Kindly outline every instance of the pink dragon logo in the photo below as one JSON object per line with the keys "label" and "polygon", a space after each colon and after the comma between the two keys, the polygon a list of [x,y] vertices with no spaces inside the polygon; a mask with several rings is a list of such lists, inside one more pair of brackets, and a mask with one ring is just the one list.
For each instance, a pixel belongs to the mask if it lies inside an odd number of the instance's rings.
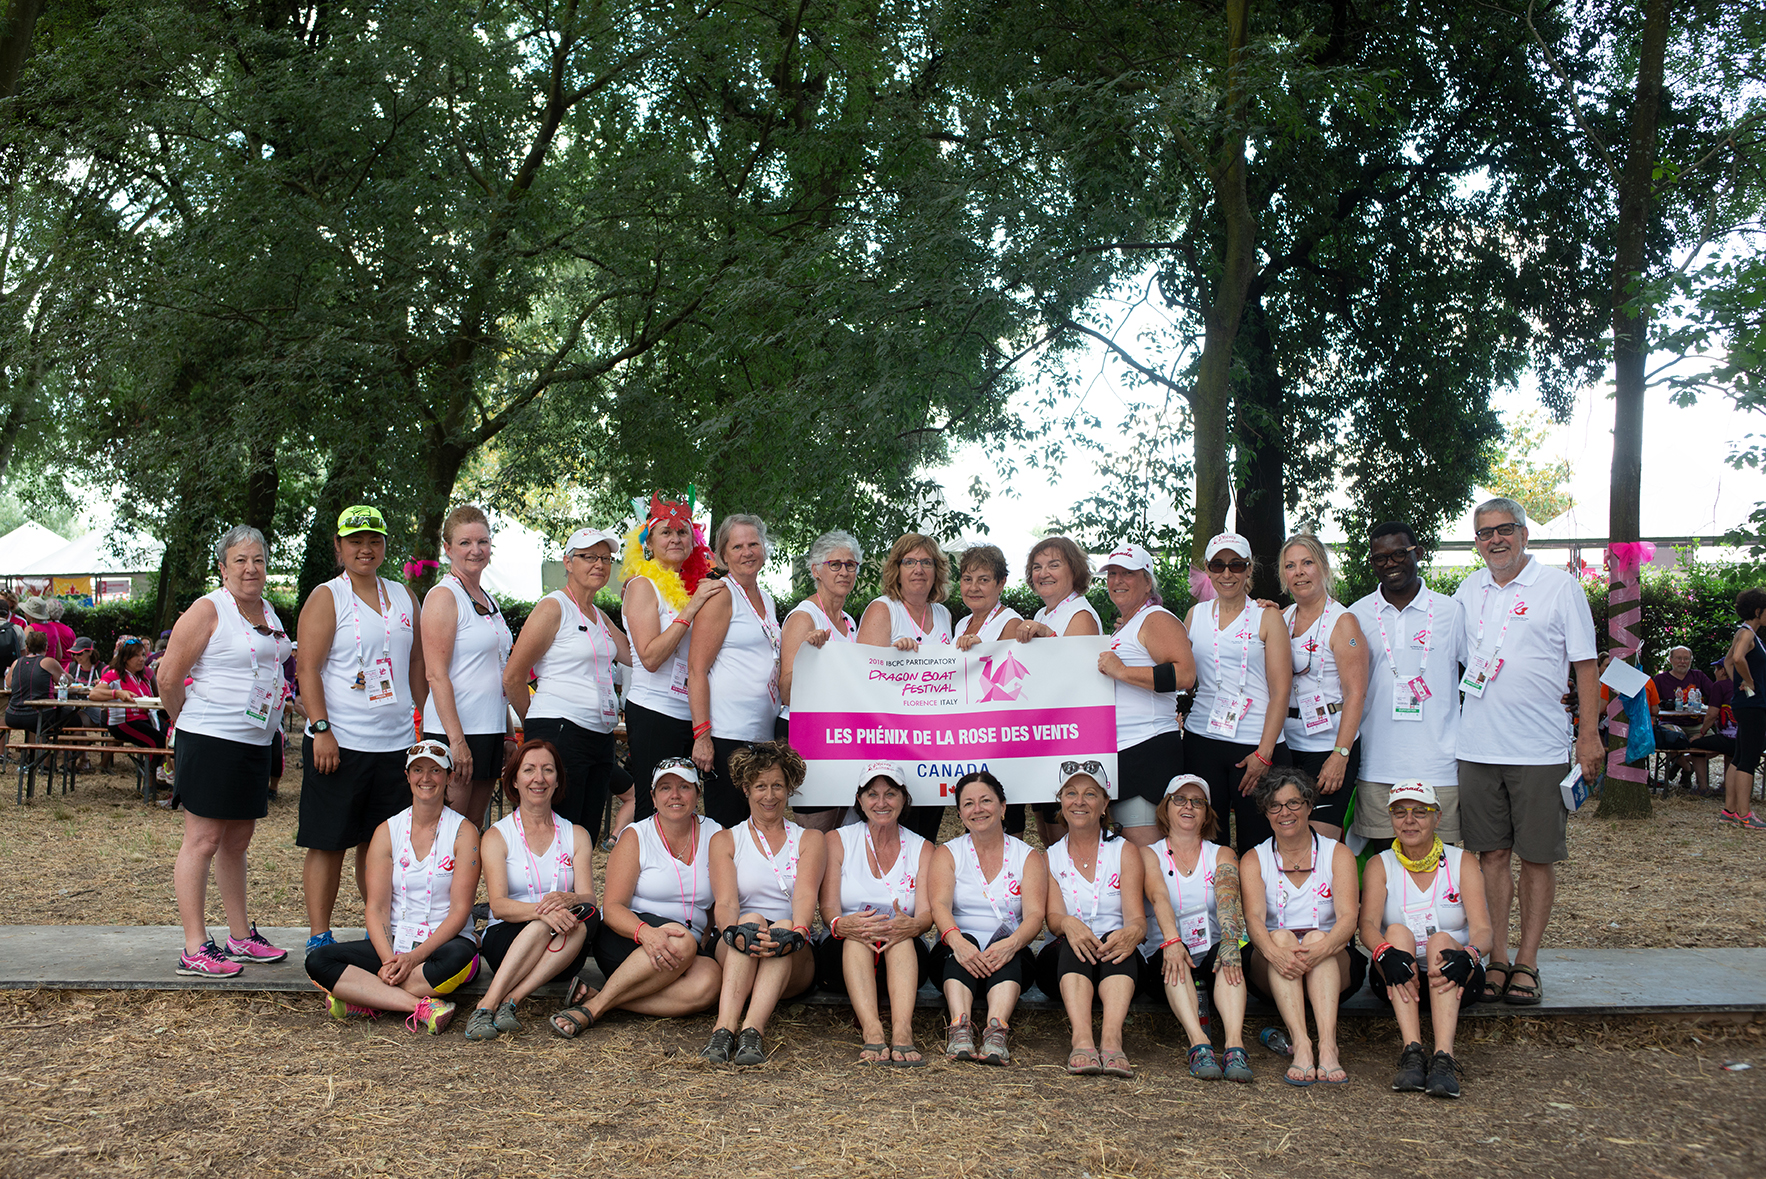
{"label": "pink dragon logo", "polygon": [[994,656],[983,656],[980,661],[983,682],[988,686],[980,702],[1001,701],[1016,701],[1029,671],[1009,652],[996,663]]}

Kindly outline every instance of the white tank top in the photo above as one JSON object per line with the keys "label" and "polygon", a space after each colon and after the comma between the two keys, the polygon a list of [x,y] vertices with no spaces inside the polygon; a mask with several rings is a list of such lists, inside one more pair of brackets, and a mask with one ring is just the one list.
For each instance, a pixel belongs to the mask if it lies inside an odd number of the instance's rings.
{"label": "white tank top", "polygon": [[[328,721],[340,747],[359,752],[393,752],[407,749],[414,739],[414,706],[409,683],[411,653],[415,640],[414,601],[408,588],[377,578],[383,613],[362,604],[353,591],[347,575],[341,575],[321,587],[329,591],[335,606],[335,632],[321,672]],[[376,661],[390,652],[394,703],[370,706],[368,688],[355,686],[371,679]]]}
{"label": "white tank top", "polygon": [[758,614],[745,591],[732,580],[727,585],[732,612],[726,634],[708,674],[713,737],[743,741],[771,741],[779,711],[778,657],[781,629],[775,618],[774,601],[764,588],[759,590],[763,608]]}
{"label": "white tank top", "polygon": [[[1178,932],[1195,961],[1219,940],[1218,911],[1214,885],[1214,876],[1220,845],[1203,840],[1195,869],[1187,876],[1174,858],[1168,838],[1152,845],[1159,875],[1165,886],[1177,923]],[[1148,960],[1161,953],[1160,947],[1165,939],[1157,924],[1153,904],[1147,904],[1148,935],[1139,951]]]}
{"label": "white tank top", "polygon": [[[1003,630],[1023,618],[1012,608],[1000,602],[981,624],[976,636],[983,641],[995,641],[999,639]],[[963,624],[957,631],[958,636],[967,631],[968,618],[964,618]]]}
{"label": "white tank top", "polygon": [[1121,838],[1100,841],[1093,880],[1087,881],[1074,864],[1069,851],[1069,837],[1064,837],[1047,850],[1048,867],[1054,884],[1060,889],[1067,914],[1079,918],[1099,939],[1124,927],[1120,868],[1124,847],[1133,847],[1138,855],[1138,847]]}
{"label": "white tank top", "polygon": [[[882,598],[888,608],[891,625],[890,642],[900,638],[912,638],[924,645],[936,643],[948,645],[952,642],[951,618],[948,609],[941,603],[930,603],[931,630],[922,630],[919,624],[920,620],[913,617],[904,603],[896,599]],[[926,618],[923,612],[919,618]]]}
{"label": "white tank top", "polygon": [[1463,946],[1469,943],[1469,920],[1463,905],[1461,887],[1464,851],[1459,847],[1445,846],[1443,861],[1434,874],[1432,885],[1428,890],[1421,890],[1390,847],[1379,855],[1387,873],[1382,929],[1395,925],[1406,925],[1416,934],[1419,957],[1430,933],[1438,931],[1447,933]]}
{"label": "white tank top", "polygon": [[1318,930],[1328,932],[1334,927],[1336,916],[1332,896],[1333,854],[1339,842],[1314,832],[1313,837],[1313,870],[1302,884],[1296,885],[1277,869],[1274,838],[1267,840],[1256,847],[1266,889],[1266,929],[1283,928],[1296,931]]}
{"label": "white tank top", "polygon": [[653,914],[666,920],[680,922],[697,936],[706,929],[713,900],[708,849],[711,838],[722,827],[701,816],[696,818],[697,843],[691,864],[683,864],[670,853],[658,829],[656,816],[631,824],[638,840],[640,870],[629,907],[634,912]]}
{"label": "white tank top", "polygon": [[[400,926],[409,926],[419,931],[411,944],[421,944],[437,926],[445,922],[450,910],[450,894],[455,865],[453,851],[463,817],[460,813],[444,806],[437,827],[432,829],[433,842],[427,855],[418,858],[411,841],[413,814],[410,807],[388,820],[393,860],[390,917],[395,929],[395,940],[400,940],[409,933]],[[470,922],[463,932],[471,934]]]}
{"label": "white tank top", "polygon": [[1057,636],[1065,635],[1067,627],[1078,614],[1090,615],[1098,634],[1104,633],[1100,617],[1085,597],[1075,592],[1053,607],[1045,607],[1034,614],[1033,621],[1049,626]]}
{"label": "white tank top", "polygon": [[[1302,697],[1322,691],[1326,703],[1342,704],[1343,690],[1334,655],[1330,645],[1331,631],[1346,613],[1346,608],[1328,597],[1319,619],[1300,636],[1290,635],[1296,607],[1291,605],[1283,612],[1284,624],[1289,631],[1294,673],[1289,709],[1298,708]],[[1341,720],[1341,712],[1326,712],[1330,724],[1309,734],[1302,719],[1290,717],[1284,721],[1283,739],[1292,751],[1308,752],[1329,750],[1335,747]]]}
{"label": "white tank top", "polygon": [[[198,660],[190,667],[185,703],[178,720],[178,728],[208,736],[258,746],[270,744],[282,725],[285,692],[282,665],[293,650],[289,638],[259,635],[241,615],[232,594],[223,588],[206,595],[218,614],[215,628]],[[269,687],[272,708],[267,723],[256,724],[244,716],[254,683]],[[264,602],[264,622],[273,632],[285,629],[267,598]],[[104,669],[95,662],[93,682]]]}
{"label": "white tank top", "polygon": [[[841,616],[848,631],[843,635],[837,630],[829,617],[813,597],[800,601],[786,616],[787,623],[792,616],[802,613],[810,617],[812,624],[812,630],[829,630],[829,642],[844,642],[851,643],[856,641],[857,624],[850,615],[843,611]],[[781,708],[781,715],[788,718],[790,714],[789,706]]]}
{"label": "white tank top", "polygon": [[[635,641],[632,665],[628,675],[627,700],[650,710],[678,719],[689,720],[691,716],[687,688],[690,629],[690,623],[669,658],[655,671],[647,670],[636,656]],[[665,631],[678,616],[648,577],[635,576],[626,583],[626,588],[640,581],[650,586],[657,605],[659,628]],[[632,634],[628,624],[626,631],[629,640]]]}
{"label": "white tank top", "polygon": [[1232,743],[1251,746],[1260,743],[1263,726],[1270,705],[1265,667],[1264,644],[1260,636],[1262,608],[1248,598],[1238,616],[1221,633],[1217,628],[1219,599],[1195,605],[1190,637],[1197,677],[1194,700],[1184,726],[1187,731],[1203,737],[1212,737],[1207,722],[1221,694],[1251,696],[1252,704],[1238,724]]}
{"label": "white tank top", "polygon": [[528,707],[528,717],[565,719],[587,731],[605,733],[613,731],[617,718],[612,667],[617,657],[617,647],[602,612],[597,610],[593,620],[583,613],[564,590],[558,590],[541,599],[557,601],[561,614],[554,640],[543,652],[532,668],[538,677],[538,687]]}
{"label": "white tank top", "polygon": [[[554,812],[552,816],[555,832],[553,841],[543,852],[535,853],[526,845],[519,808],[494,824],[493,829],[501,833],[506,845],[505,868],[508,898],[515,902],[536,904],[549,892],[575,892],[573,859],[574,831],[571,823]],[[502,923],[493,914],[486,927]]]}
{"label": "white tank top", "polygon": [[1026,842],[1009,835],[1004,836],[1004,852],[1001,869],[991,881],[983,877],[971,834],[964,834],[945,845],[954,859],[954,884],[951,904],[953,916],[960,931],[982,949],[1003,929],[1008,933],[1017,929],[1022,920],[1023,910],[1022,892],[1025,862],[1033,850]]}
{"label": "white tank top", "polygon": [[745,821],[731,830],[734,847],[733,857],[737,878],[738,902],[741,912],[756,912],[772,921],[788,920],[793,914],[793,900],[803,832],[803,827],[789,821],[785,823],[786,841],[778,853],[772,853],[764,838],[754,829],[751,821]]}
{"label": "white tank top", "polygon": [[883,878],[879,879],[871,870],[869,826],[864,821],[837,828],[843,847],[843,861],[840,882],[841,916],[851,915],[869,907],[887,915],[892,912],[892,901],[898,904],[904,913],[913,914],[916,902],[920,859],[926,840],[903,825],[899,828],[900,850],[892,864],[882,865]]}
{"label": "white tank top", "polygon": [[[456,711],[465,734],[503,734],[506,730],[506,702],[501,680],[512,644],[512,636],[500,609],[494,609],[490,615],[480,615],[462,583],[450,573],[430,592],[429,599],[446,592],[453,597],[457,616],[448,676],[453,688]],[[432,733],[444,732],[439,716],[426,717],[425,730]]]}
{"label": "white tank top", "polygon": [[[1114,686],[1118,751],[1128,749],[1162,733],[1177,731],[1176,692],[1160,693],[1116,680]],[[1111,648],[1127,667],[1154,667],[1154,660],[1139,638],[1139,632],[1149,616],[1160,614],[1175,617],[1162,606],[1148,604],[1127,621],[1111,638]]]}

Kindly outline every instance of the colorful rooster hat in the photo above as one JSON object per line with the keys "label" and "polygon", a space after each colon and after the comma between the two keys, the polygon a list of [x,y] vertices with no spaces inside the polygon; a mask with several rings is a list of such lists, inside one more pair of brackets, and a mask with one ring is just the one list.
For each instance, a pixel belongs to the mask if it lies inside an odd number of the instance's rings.
{"label": "colorful rooster hat", "polygon": [[[626,581],[637,575],[649,578],[661,596],[676,613],[683,610],[702,579],[713,567],[714,554],[707,544],[704,529],[693,519],[697,489],[690,484],[685,501],[671,501],[654,492],[647,508],[641,498],[632,499],[634,514],[639,522],[626,536],[622,567]],[[678,572],[663,566],[646,552],[652,526],[665,522],[679,528],[690,528],[693,540],[692,551]]]}

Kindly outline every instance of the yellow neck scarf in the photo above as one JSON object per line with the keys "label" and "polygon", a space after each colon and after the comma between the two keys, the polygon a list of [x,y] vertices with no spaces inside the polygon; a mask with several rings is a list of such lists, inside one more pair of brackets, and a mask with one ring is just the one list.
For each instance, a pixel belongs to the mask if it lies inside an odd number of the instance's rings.
{"label": "yellow neck scarf", "polygon": [[1434,871],[1439,865],[1444,854],[1444,846],[1442,840],[1437,836],[1428,852],[1420,859],[1412,860],[1407,857],[1399,840],[1395,838],[1392,844],[1392,849],[1400,863],[1409,871],[1421,873]]}

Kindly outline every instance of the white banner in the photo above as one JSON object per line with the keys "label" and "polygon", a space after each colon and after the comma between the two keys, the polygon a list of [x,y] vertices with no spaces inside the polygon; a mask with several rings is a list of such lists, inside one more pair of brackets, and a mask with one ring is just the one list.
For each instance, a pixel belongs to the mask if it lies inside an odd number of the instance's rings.
{"label": "white banner", "polygon": [[1051,802],[1063,762],[1097,762],[1115,797],[1116,741],[1113,681],[1096,670],[1098,655],[1110,645],[1108,637],[1085,636],[981,643],[964,652],[944,646],[908,653],[889,648],[841,643],[800,647],[793,670],[790,741],[808,762],[808,777],[794,801],[807,805],[851,804],[863,768],[872,761],[892,761],[902,767],[916,805],[951,804],[954,784],[965,773],[986,768],[1003,783],[1009,802]]}

